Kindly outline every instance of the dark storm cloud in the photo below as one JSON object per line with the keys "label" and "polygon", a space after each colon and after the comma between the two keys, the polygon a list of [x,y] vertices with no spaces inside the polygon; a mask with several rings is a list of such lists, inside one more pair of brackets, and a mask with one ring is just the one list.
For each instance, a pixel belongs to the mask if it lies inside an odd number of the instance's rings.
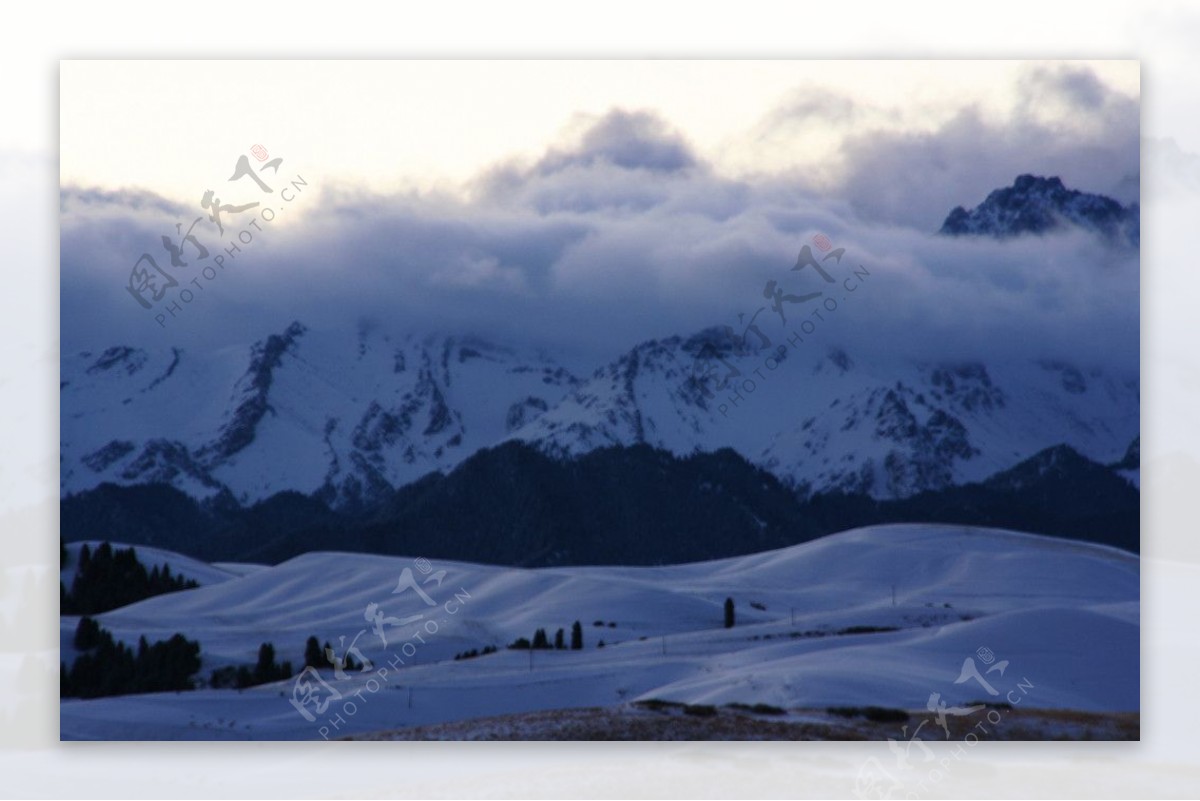
{"label": "dark storm cloud", "polygon": [[[467,197],[435,194],[371,195],[314,184],[296,203],[290,225],[267,229],[165,330],[123,288],[133,260],[198,212],[112,195],[64,191],[62,308],[64,351],[125,342],[150,346],[229,343],[256,340],[298,318],[313,327],[349,327],[366,319],[395,330],[469,332],[612,354],[644,339],[739,323],[737,315],[763,307],[766,281],[775,280],[788,292],[827,290],[810,271],[790,272],[800,248],[818,231],[848,250],[839,275],[862,263],[872,275],[822,334],[849,349],[930,357],[1058,356],[1137,366],[1138,270],[1136,254],[1111,251],[1089,235],[1075,233],[1010,241],[938,238],[931,233],[954,204],[973,205],[1023,171],[1063,176],[1067,184],[1095,190],[1097,183],[1067,178],[1093,160],[1110,159],[1106,175],[1137,168],[1136,109],[1072,72],[1031,76],[1023,87],[1028,108],[1006,129],[967,109],[933,133],[852,138],[846,145],[848,173],[832,187],[818,188],[799,175],[722,178],[662,120],[643,112],[616,111],[533,162],[502,164],[476,179]],[[1039,92],[1079,110],[1081,122],[1068,131],[1034,119]]]}

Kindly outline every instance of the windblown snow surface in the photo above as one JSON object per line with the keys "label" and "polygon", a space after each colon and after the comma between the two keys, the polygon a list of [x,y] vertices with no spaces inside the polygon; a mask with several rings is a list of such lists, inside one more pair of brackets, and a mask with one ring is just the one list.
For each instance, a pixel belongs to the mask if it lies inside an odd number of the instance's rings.
{"label": "windblown snow surface", "polygon": [[[924,710],[934,692],[948,706],[1007,699],[1028,708],[1114,712],[1139,710],[1139,562],[1135,555],[1106,547],[1000,530],[934,525],[888,525],[852,530],[790,548],[711,562],[650,568],[594,567],[523,569],[343,553],[308,553],[277,566],[244,571],[208,568],[200,588],[161,596],[98,616],[101,624],[127,643],[166,638],[178,631],[201,643],[204,680],[214,667],[253,663],[260,643],[268,641],[299,670],[306,638],[357,643],[373,669],[347,671],[340,680],[329,667],[321,671],[324,697],[341,693],[309,722],[293,704],[295,679],[239,691],[210,689],[87,700],[62,699],[62,739],[320,739],[517,713],[588,707],[622,708],[637,700],[656,699],[694,704],[761,703],[798,711],[845,705],[874,705]],[[583,622],[583,650],[509,651],[504,645],[544,627],[551,638],[562,627],[568,642],[573,621]],[[370,602],[395,620],[425,613],[423,620],[384,628],[385,647],[364,612]],[[413,590],[393,593],[406,567],[435,604],[429,607]],[[62,659],[70,665],[75,617],[61,618]],[[152,558],[187,576],[197,563],[157,551]],[[736,626],[724,629],[722,607],[726,596],[735,599]],[[973,677],[956,684],[970,659],[996,696]],[[455,661],[456,653],[498,645],[496,654]],[[895,631],[846,632],[854,626]]]}

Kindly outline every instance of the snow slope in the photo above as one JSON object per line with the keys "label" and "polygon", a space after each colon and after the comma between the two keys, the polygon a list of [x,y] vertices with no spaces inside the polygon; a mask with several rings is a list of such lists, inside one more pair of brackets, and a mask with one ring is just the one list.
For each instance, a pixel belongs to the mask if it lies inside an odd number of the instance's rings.
{"label": "snow slope", "polygon": [[[611,706],[649,697],[689,703],[766,703],[793,709],[862,703],[923,709],[934,691],[950,706],[991,697],[978,682],[955,683],[967,658],[987,669],[976,650],[989,647],[1005,671],[986,674],[995,691],[1030,707],[1111,711],[1139,709],[1139,564],[1136,556],[1110,548],[990,529],[919,525],[861,528],[782,550],[711,562],[652,568],[583,567],[524,570],[459,563],[435,563],[427,578],[412,559],[318,552],[197,589],[153,598],[98,617],[121,640],[162,639],[178,631],[202,643],[203,676],[216,666],[253,663],[259,643],[271,640],[281,657],[299,663],[306,637],[354,639],[376,669],[337,679],[328,668],[321,676],[344,697],[310,723],[291,705],[292,681],[244,690],[203,690],[61,703],[61,728],[64,739],[308,739],[542,709]],[[541,627],[551,636],[577,619],[583,622],[583,650],[512,652],[502,646]],[[373,601],[387,617],[427,613],[423,620],[384,629],[386,648],[363,613]],[[428,606],[410,590],[392,594],[405,567],[419,580],[446,575],[425,585],[436,606]],[[492,644],[502,647],[496,654],[455,662],[454,654]],[[69,662],[76,618],[62,618],[62,649]],[[736,600],[737,626],[722,628],[722,603],[727,596]],[[897,630],[846,634],[849,627],[893,627]]]}

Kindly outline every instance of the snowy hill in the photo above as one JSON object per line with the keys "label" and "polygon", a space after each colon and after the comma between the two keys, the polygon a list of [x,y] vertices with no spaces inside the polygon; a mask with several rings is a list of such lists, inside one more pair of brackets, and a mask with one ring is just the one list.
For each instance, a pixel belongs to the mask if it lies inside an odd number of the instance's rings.
{"label": "snowy hill", "polygon": [[1140,210],[1137,202],[1127,207],[1108,197],[1067,189],[1059,178],[1027,175],[1018,176],[1013,186],[992,191],[984,202],[969,211],[960,206],[951,211],[939,232],[946,235],[983,235],[1003,238],[1025,234],[1039,234],[1070,226],[1075,226],[1097,233],[1109,241],[1138,247],[1140,239]]}
{"label": "snowy hill", "polygon": [[[263,568],[257,565],[239,564],[224,566],[217,564],[210,564],[170,551],[138,545],[135,550],[139,562],[148,568],[169,565],[174,574],[195,582],[201,586],[220,583]],[[78,570],[80,552],[85,545],[94,553],[101,541],[78,541],[63,545],[67,553],[66,565],[61,568],[59,579],[66,588],[70,588]]]}
{"label": "snowy hill", "polygon": [[[351,716],[340,702],[310,722],[292,706],[293,681],[240,690],[209,690],[62,702],[61,725],[64,739],[311,739],[534,710],[619,705],[646,698],[697,704],[765,703],[791,710],[863,703],[922,710],[934,691],[950,706],[1015,692],[1026,707],[1111,711],[1138,710],[1139,568],[1136,556],[1104,547],[990,529],[905,525],[858,529],[786,549],[719,561],[657,568],[551,568],[528,570],[339,553],[313,553],[236,578],[140,602],[97,618],[121,640],[164,639],[178,631],[202,643],[203,677],[220,666],[252,663],[260,642],[271,641],[282,658],[299,660],[307,636],[356,643],[374,668],[337,677],[327,668],[321,679],[356,706]],[[506,651],[503,646],[540,628],[568,630],[575,619],[584,622],[582,651]],[[372,630],[367,605],[374,602],[386,616],[426,615],[418,621],[383,627],[386,647]],[[975,660],[981,675],[990,663],[985,647],[1005,666],[985,674],[996,696],[975,681],[956,683],[967,659]],[[76,619],[62,618],[62,653],[69,663]],[[404,571],[422,582],[433,605],[404,590]],[[454,655],[488,645],[500,645],[499,653],[459,661]],[[723,598],[735,599],[737,624],[722,628]],[[335,730],[327,721],[341,710],[344,718]]]}

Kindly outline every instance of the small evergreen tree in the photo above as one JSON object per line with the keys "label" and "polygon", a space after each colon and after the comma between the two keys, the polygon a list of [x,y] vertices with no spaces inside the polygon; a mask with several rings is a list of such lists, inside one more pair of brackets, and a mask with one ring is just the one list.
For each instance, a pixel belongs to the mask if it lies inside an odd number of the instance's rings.
{"label": "small evergreen tree", "polygon": [[556,630],[554,646],[556,650],[562,650],[565,648],[564,635],[564,630],[560,628]]}
{"label": "small evergreen tree", "polygon": [[256,684],[266,683],[273,680],[276,672],[275,657],[275,651],[272,643],[262,643],[259,650],[257,661],[254,671],[254,678]]}
{"label": "small evergreen tree", "polygon": [[304,657],[304,661],[305,667],[312,667],[317,669],[330,666],[328,661],[316,637],[311,635],[306,642]]}
{"label": "small evergreen tree", "polygon": [[535,649],[549,649],[550,646],[546,632],[544,628],[540,628],[535,631],[531,647]]}
{"label": "small evergreen tree", "polygon": [[73,644],[76,649],[82,651],[89,650],[100,644],[100,625],[93,619],[84,615],[79,622],[73,640]]}
{"label": "small evergreen tree", "polygon": [[735,621],[734,603],[732,597],[727,597],[724,603],[724,628],[730,628],[734,627]]}
{"label": "small evergreen tree", "polygon": [[583,647],[582,624],[577,620],[572,624],[571,639],[571,644],[570,646],[572,650],[581,650]]}

